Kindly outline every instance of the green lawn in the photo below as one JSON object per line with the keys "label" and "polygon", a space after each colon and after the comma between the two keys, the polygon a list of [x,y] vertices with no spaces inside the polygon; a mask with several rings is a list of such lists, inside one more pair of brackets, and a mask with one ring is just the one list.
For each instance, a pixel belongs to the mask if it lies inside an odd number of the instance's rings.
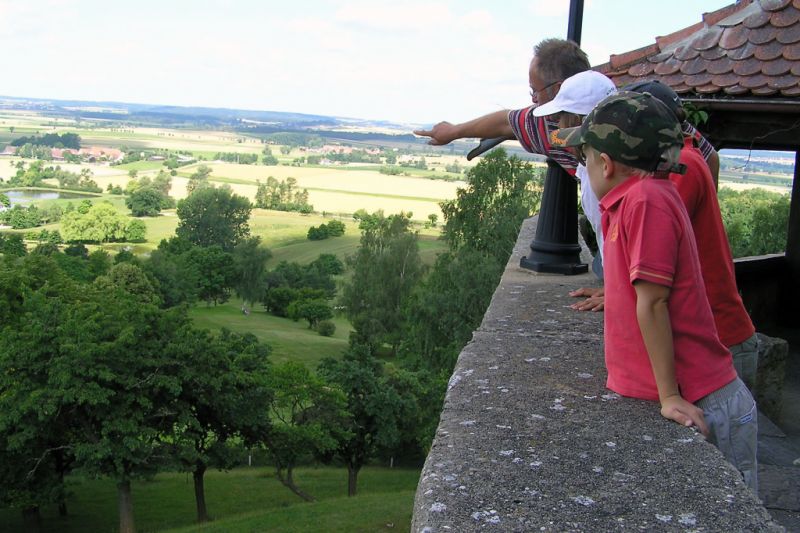
{"label": "green lawn", "polygon": [[256,305],[249,315],[244,315],[241,310],[241,300],[233,299],[225,304],[214,306],[198,305],[190,310],[190,315],[197,327],[218,330],[224,327],[239,333],[253,333],[258,339],[272,346],[270,358],[273,362],[297,361],[301,362],[311,369],[315,369],[320,360],[326,357],[339,357],[347,347],[348,338],[351,328],[346,319],[339,317],[332,319],[336,326],[336,333],[331,337],[324,337],[307,327],[307,321],[295,322],[289,319],[274,316],[266,313],[261,305]]}
{"label": "green lawn", "polygon": [[[365,467],[359,475],[359,496],[347,498],[347,472],[343,467],[297,468],[294,478],[297,484],[319,500],[313,503],[305,503],[278,482],[270,468],[243,467],[229,472],[210,471],[205,475],[206,498],[209,514],[216,520],[205,527],[195,525],[196,512],[191,474],[181,473],[163,473],[148,481],[133,481],[132,490],[136,528],[143,532],[166,531],[217,531],[221,532],[284,531],[301,532],[332,531],[408,531],[419,470],[413,469]],[[66,481],[68,492],[68,517],[58,517],[55,505],[42,508],[43,533],[114,532],[118,524],[115,483],[109,479],[89,480],[72,475]],[[0,531],[23,531],[20,510],[2,509],[0,513]]]}

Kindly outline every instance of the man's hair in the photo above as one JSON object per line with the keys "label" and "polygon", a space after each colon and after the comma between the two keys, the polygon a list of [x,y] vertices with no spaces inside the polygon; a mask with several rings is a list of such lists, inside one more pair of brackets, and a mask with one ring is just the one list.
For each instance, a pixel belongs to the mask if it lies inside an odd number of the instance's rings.
{"label": "man's hair", "polygon": [[563,81],[576,74],[590,69],[588,57],[575,42],[556,38],[550,38],[542,41],[534,47],[534,54],[537,59],[537,68],[539,76],[548,83]]}

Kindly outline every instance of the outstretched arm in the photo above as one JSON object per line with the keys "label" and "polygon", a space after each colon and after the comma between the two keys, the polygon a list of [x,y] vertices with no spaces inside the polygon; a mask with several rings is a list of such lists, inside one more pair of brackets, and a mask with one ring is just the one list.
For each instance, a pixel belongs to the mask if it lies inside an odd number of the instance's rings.
{"label": "outstretched arm", "polygon": [[494,138],[515,139],[514,133],[508,121],[508,111],[502,110],[459,124],[452,124],[448,122],[441,122],[437,124],[430,130],[415,130],[413,134],[430,137],[429,145],[444,145],[461,138]]}
{"label": "outstretched arm", "polygon": [[673,340],[668,308],[668,300],[670,291],[668,287],[637,279],[634,284],[637,297],[636,310],[638,324],[649,356],[658,391],[662,416],[685,426],[695,426],[707,437],[709,432],[701,409],[686,400],[680,395],[675,372]]}

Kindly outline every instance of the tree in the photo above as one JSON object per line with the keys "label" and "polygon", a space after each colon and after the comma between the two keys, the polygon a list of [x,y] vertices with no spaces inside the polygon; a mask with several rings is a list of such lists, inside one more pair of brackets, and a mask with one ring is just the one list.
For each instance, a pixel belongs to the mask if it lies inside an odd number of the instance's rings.
{"label": "tree", "polygon": [[436,374],[449,377],[461,349],[469,340],[481,321],[502,274],[505,264],[486,254],[465,246],[459,251],[439,255],[430,275],[415,288],[404,311],[407,327],[401,350],[406,357],[417,361],[426,369]]}
{"label": "tree", "polygon": [[10,200],[7,195],[1,192],[0,193],[0,207],[6,208],[10,207]]}
{"label": "tree", "polygon": [[[131,293],[121,286],[100,283],[96,285],[72,282],[58,269],[53,256],[31,255],[23,260],[17,282],[25,286],[9,303],[16,309],[12,323],[5,323],[0,338],[0,379],[2,383],[0,432],[25,448],[5,448],[29,463],[35,474],[49,465],[59,466],[57,451],[67,451],[74,464],[87,474],[108,476],[117,481],[120,513],[120,531],[134,531],[130,484],[132,477],[150,474],[160,469],[159,452],[163,445],[161,437],[172,425],[175,391],[179,389],[167,357],[174,335],[189,325],[184,313],[162,311],[151,305],[143,292]],[[25,320],[25,328],[13,322]]]}
{"label": "tree", "polygon": [[[198,297],[200,275],[196,266],[184,252],[178,252],[174,250],[170,250],[168,246],[160,246],[157,250],[153,251],[149,259],[143,263],[143,268],[154,281],[162,301],[162,306],[168,308],[184,303],[194,303]],[[163,245],[167,241],[161,241]]]}
{"label": "tree", "polygon": [[128,218],[117,211],[111,204],[104,202],[90,204],[83,215],[80,208],[76,211],[68,212],[63,216],[61,223],[61,229],[64,240],[68,242],[82,241],[87,242],[98,242],[121,241],[125,240],[129,232],[128,228],[129,224]]}
{"label": "tree", "polygon": [[219,245],[224,251],[231,251],[242,240],[249,236],[250,230],[248,223],[252,207],[248,199],[235,194],[228,188],[218,188],[207,187],[198,190],[178,203],[177,212],[180,221],[176,230],[176,235],[192,243],[202,246]]}
{"label": "tree", "polygon": [[233,256],[236,273],[236,280],[234,286],[235,291],[245,304],[249,302],[251,306],[257,301],[261,301],[264,297],[266,264],[272,254],[267,248],[260,246],[260,237],[253,237],[242,240],[234,247]]}
{"label": "tree", "polygon": [[465,246],[487,253],[505,264],[517,238],[522,220],[537,210],[541,196],[542,176],[531,165],[513,156],[509,158],[503,149],[497,149],[483,157],[479,164],[468,171],[469,186],[465,189],[458,189],[456,199],[440,203],[445,220],[444,236],[453,251]]}
{"label": "tree", "polygon": [[384,343],[389,343],[394,354],[402,338],[404,323],[402,310],[413,288],[423,275],[424,267],[419,254],[417,233],[410,233],[410,218],[404,214],[385,217],[381,211],[371,215],[359,214],[362,235],[357,253],[347,258],[347,264],[352,273],[350,280],[344,283],[340,301],[360,340],[374,350]]}
{"label": "tree", "polygon": [[33,255],[13,263],[8,261],[0,263],[0,376],[0,445],[0,503],[21,509],[29,531],[38,531],[40,523],[39,506],[64,501],[63,474],[67,467],[63,459],[68,448],[67,427],[59,413],[58,395],[49,381],[50,363],[57,353],[55,324],[60,320],[65,303],[79,296],[75,283],[64,276],[51,256]]}
{"label": "tree", "polygon": [[320,254],[317,259],[316,259],[309,264],[309,267],[313,268],[323,274],[330,276],[341,275],[344,271],[344,264],[338,259],[337,255],[325,253],[326,254]]}
{"label": "tree", "polygon": [[236,270],[233,255],[227,252],[217,245],[203,247],[197,245],[187,252],[184,259],[197,274],[197,296],[209,305],[212,303],[216,304],[225,302],[229,299],[231,289],[236,281]]}
{"label": "tree", "polygon": [[399,430],[400,418],[403,407],[403,401],[389,382],[383,375],[383,365],[370,354],[369,347],[353,343],[341,359],[326,358],[320,364],[318,372],[325,380],[341,389],[346,398],[346,409],[349,415],[341,428],[345,431],[337,437],[336,455],[348,466],[348,496],[355,496],[357,491],[357,479],[360,470],[369,458],[382,448],[391,448],[400,438]]}
{"label": "tree", "polygon": [[211,173],[211,168],[205,165],[200,165],[194,173],[189,178],[187,185],[187,194],[190,195],[196,191],[211,186],[209,182],[209,177]]}
{"label": "tree", "polygon": [[212,335],[206,330],[186,329],[179,341],[173,345],[175,359],[179,362],[178,379],[182,385],[178,400],[178,417],[171,436],[171,454],[182,468],[192,473],[193,478],[198,522],[209,521],[204,488],[204,475],[210,466],[225,470],[233,466],[237,457],[231,441],[241,433],[250,434],[256,429],[264,430],[269,425],[262,421],[273,396],[268,383],[267,346],[259,343],[253,335],[240,335],[224,330],[218,335]]}
{"label": "tree", "polygon": [[316,329],[320,321],[329,319],[333,317],[333,312],[327,301],[323,299],[304,299],[293,301],[287,308],[287,315],[294,320],[304,319],[308,321],[309,329]]}
{"label": "tree", "polygon": [[125,202],[127,207],[131,210],[132,215],[136,217],[149,216],[156,216],[160,213],[164,201],[163,194],[154,188],[148,187],[143,188],[138,188],[131,194],[127,197]]}
{"label": "tree", "polygon": [[12,233],[10,234],[0,234],[0,254],[7,256],[24,256],[27,252],[26,246],[23,239],[22,235]]}
{"label": "tree", "polygon": [[790,206],[789,195],[782,195],[759,188],[737,191],[724,187],[718,193],[720,208],[733,256],[739,257],[781,252],[785,250]]}
{"label": "tree", "polygon": [[136,219],[132,219],[127,221],[125,228],[125,235],[124,240],[131,242],[144,242],[146,239],[146,226],[143,221]]}
{"label": "tree", "polygon": [[337,448],[337,439],[350,437],[341,427],[346,416],[344,395],[338,389],[332,388],[311,373],[303,364],[290,361],[273,368],[270,374],[269,388],[274,394],[269,406],[270,427],[263,437],[267,452],[275,466],[276,474],[281,483],[306,501],[314,501],[313,497],[298,487],[294,482],[293,470],[299,460],[306,456],[328,454]]}

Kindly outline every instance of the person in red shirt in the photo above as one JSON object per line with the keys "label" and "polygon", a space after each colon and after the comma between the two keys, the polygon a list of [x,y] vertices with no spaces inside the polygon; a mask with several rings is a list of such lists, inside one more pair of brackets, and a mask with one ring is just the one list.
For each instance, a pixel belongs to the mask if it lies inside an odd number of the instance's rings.
{"label": "person in red shirt", "polygon": [[[751,391],[755,391],[758,356],[758,338],[753,324],[745,308],[737,288],[732,255],[722,219],[713,177],[704,157],[696,146],[696,136],[687,134],[684,128],[684,138],[680,161],[687,168],[684,174],[671,173],[669,178],[674,184],[688,212],[698,249],[705,290],[713,315],[719,338],[731,353],[737,373]],[[679,96],[668,86],[656,80],[646,80],[627,86],[623,89],[639,93],[647,92],[661,101],[683,125],[686,117]],[[603,293],[595,296],[603,299]]]}
{"label": "person in red shirt", "polygon": [[[697,244],[706,293],[711,307],[720,340],[731,352],[737,373],[752,392],[755,388],[758,356],[758,338],[753,324],[745,308],[737,288],[732,254],[723,223],[713,177],[702,155],[695,146],[693,137],[685,136],[680,161],[688,168],[684,174],[670,174],[669,178],[674,184],[688,212]],[[642,93],[648,92],[665,104],[682,123],[686,116],[679,97],[670,87],[656,80],[634,83],[624,89]]]}
{"label": "person in red shirt", "polygon": [[625,92],[602,100],[579,127],[563,129],[555,136],[567,147],[576,148],[588,171],[592,188],[600,202],[604,247],[606,298],[604,341],[609,388],[624,396],[659,401],[663,417],[688,426],[696,426],[740,471],[746,484],[757,491],[757,469],[756,448],[757,424],[755,401],[744,383],[737,376],[729,351],[719,340],[703,282],[694,233],[684,204],[670,180],[653,177],[686,170],[679,162],[683,138],[677,118],[661,101],[649,94]]}

